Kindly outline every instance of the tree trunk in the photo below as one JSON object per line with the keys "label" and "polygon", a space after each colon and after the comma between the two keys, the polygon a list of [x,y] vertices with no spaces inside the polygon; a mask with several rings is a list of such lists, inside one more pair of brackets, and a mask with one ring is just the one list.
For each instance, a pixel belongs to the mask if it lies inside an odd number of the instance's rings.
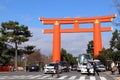
{"label": "tree trunk", "polygon": [[17,47],[17,42],[15,42],[15,66],[16,72],[18,70],[18,66],[17,62],[18,62],[17,56],[18,52]]}

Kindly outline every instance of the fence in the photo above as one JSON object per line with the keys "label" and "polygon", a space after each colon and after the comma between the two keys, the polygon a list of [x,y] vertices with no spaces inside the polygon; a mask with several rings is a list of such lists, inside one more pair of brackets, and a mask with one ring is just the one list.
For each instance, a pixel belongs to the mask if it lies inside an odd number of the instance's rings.
{"label": "fence", "polygon": [[5,71],[9,72],[10,70],[10,66],[0,66],[0,72],[7,72]]}

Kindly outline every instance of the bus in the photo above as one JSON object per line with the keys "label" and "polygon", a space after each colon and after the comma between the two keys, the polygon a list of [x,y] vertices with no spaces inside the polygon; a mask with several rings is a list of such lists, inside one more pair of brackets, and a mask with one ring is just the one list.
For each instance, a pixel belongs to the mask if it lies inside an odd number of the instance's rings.
{"label": "bus", "polygon": [[87,54],[81,54],[79,55],[77,61],[78,59],[77,70],[79,72],[80,72],[82,67],[84,64],[85,63],[87,63],[87,60],[93,60],[91,56],[92,55],[85,53]]}

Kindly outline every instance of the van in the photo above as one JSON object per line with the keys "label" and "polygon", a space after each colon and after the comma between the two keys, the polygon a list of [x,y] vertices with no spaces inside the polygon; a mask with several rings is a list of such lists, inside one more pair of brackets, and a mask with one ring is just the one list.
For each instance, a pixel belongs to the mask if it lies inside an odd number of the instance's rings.
{"label": "van", "polygon": [[79,55],[77,61],[78,59],[77,70],[78,72],[82,72],[80,71],[83,70],[84,67],[87,67],[85,66],[88,60],[93,60],[91,56],[92,55],[85,53],[87,54],[81,54]]}

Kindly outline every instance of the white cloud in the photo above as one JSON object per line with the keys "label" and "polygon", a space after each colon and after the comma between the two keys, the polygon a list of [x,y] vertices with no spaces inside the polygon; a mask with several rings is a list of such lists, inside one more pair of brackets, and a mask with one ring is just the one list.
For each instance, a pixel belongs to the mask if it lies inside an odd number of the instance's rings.
{"label": "white cloud", "polygon": [[[67,52],[73,54],[75,56],[77,56],[81,53],[86,53],[86,52],[88,41],[93,40],[93,33],[62,33],[61,36],[61,48],[63,48],[67,50]],[[52,34],[44,34],[42,33],[42,29],[40,28],[32,28],[30,29],[33,34],[33,37],[29,39],[31,40],[27,42],[22,45],[34,45],[41,50],[42,54],[51,54],[52,52],[52,41],[53,37]],[[109,47],[109,43],[111,36],[108,36],[102,35],[102,41],[103,41],[102,43],[103,47],[107,48]]]}
{"label": "white cloud", "polygon": [[87,35],[87,33],[66,33],[68,34],[63,34],[62,37],[62,44],[61,42],[62,47],[66,49],[68,52],[73,54],[76,55],[83,53],[86,53],[86,49],[87,47],[88,41],[92,40],[92,37]]}

